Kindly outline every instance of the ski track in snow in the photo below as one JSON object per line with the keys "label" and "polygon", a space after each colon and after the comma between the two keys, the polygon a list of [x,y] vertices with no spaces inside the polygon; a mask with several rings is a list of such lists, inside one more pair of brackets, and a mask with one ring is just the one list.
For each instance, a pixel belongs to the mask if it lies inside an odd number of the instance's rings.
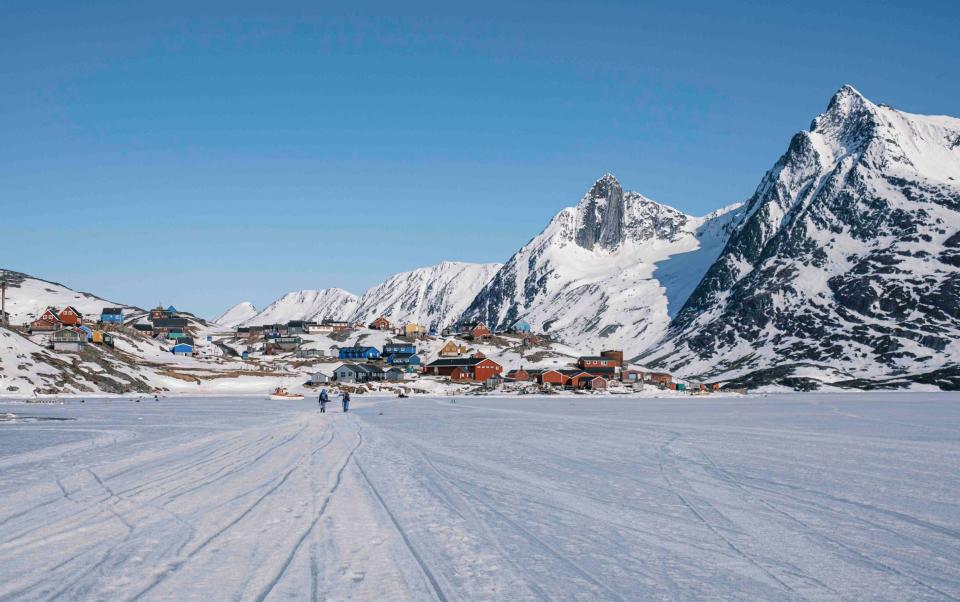
{"label": "ski track in snow", "polygon": [[74,419],[0,424],[0,600],[105,599],[119,600],[218,599],[521,600],[756,599],[771,600],[960,600],[960,396],[953,394],[855,394],[817,394],[715,399],[473,398],[356,399],[350,413],[319,414],[314,403],[220,398],[169,399],[138,404],[116,400],[36,407],[0,402],[2,412]]}

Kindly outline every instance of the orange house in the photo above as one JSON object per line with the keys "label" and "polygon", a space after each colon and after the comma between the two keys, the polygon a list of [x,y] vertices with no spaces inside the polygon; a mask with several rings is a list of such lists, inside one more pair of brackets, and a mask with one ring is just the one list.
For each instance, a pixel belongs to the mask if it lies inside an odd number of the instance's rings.
{"label": "orange house", "polygon": [[69,326],[78,326],[83,324],[83,316],[77,309],[71,306],[68,306],[59,312],[60,319],[63,324]]}

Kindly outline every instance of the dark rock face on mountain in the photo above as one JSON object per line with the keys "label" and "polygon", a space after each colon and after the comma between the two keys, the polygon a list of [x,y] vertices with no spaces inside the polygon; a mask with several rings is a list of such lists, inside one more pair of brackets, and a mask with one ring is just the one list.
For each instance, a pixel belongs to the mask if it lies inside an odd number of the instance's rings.
{"label": "dark rock face on mountain", "polygon": [[[960,362],[960,146],[960,119],[912,115],[871,103],[850,86],[843,87],[807,132],[796,134],[787,151],[762,180],[723,251],[679,312],[664,340],[644,353],[642,359],[652,365],[707,379],[731,378],[788,364],[797,366],[791,375],[819,372],[833,380],[926,373]],[[766,381],[785,382],[782,374]]]}
{"label": "dark rock face on mountain", "polygon": [[576,243],[583,248],[592,250],[596,245],[608,249],[616,248],[622,241],[624,236],[624,196],[619,181],[608,175],[598,180],[581,203],[579,215],[581,222],[575,234]]}
{"label": "dark rock face on mountain", "polygon": [[541,332],[546,332],[582,350],[602,345],[625,349],[632,354],[640,351],[663,335],[674,307],[678,308],[723,246],[737,206],[729,207],[702,218],[692,217],[630,191],[624,192],[614,176],[607,174],[598,180],[576,206],[559,211],[547,228],[515,254],[478,293],[460,320],[480,320],[495,328],[506,328],[521,317]]}

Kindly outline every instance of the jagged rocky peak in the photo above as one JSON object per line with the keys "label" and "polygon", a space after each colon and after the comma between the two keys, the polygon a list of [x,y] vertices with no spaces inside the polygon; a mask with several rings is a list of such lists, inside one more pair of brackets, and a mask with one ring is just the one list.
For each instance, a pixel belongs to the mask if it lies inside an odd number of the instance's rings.
{"label": "jagged rocky peak", "polygon": [[636,192],[624,191],[616,178],[609,172],[596,181],[574,209],[573,238],[577,245],[588,250],[614,250],[626,241],[640,241],[657,238],[673,241],[689,217],[674,209],[655,202]]}
{"label": "jagged rocky peak", "polygon": [[827,143],[837,147],[835,150],[857,151],[859,146],[868,140],[879,124],[877,107],[852,86],[844,84],[831,99],[825,112],[816,117],[811,124],[810,133],[821,134]]}
{"label": "jagged rocky peak", "polygon": [[607,173],[597,181],[577,206],[580,221],[576,233],[576,241],[579,246],[592,250],[596,244],[609,250],[618,246],[623,239],[625,209],[624,204],[624,194],[620,184],[612,174]]}

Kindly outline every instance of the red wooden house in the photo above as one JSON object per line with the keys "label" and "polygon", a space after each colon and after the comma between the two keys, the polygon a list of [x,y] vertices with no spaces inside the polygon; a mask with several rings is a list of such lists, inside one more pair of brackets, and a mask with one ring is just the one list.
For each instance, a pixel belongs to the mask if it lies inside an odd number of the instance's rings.
{"label": "red wooden house", "polygon": [[461,326],[461,332],[466,338],[481,339],[492,338],[492,333],[486,324],[481,322],[475,322]]}
{"label": "red wooden house", "polygon": [[568,380],[567,376],[558,370],[549,369],[539,373],[536,377],[538,384],[547,384],[562,387],[566,385]]}
{"label": "red wooden house", "polygon": [[581,369],[595,375],[612,376],[615,372],[619,364],[618,360],[614,358],[599,356],[586,356],[578,358],[577,366]]}
{"label": "red wooden house", "polygon": [[380,330],[388,330],[391,328],[391,324],[384,316],[380,316],[372,322],[369,326],[371,329]]}
{"label": "red wooden house", "polygon": [[48,332],[59,330],[63,325],[58,313],[55,308],[48,307],[40,317],[30,323],[30,328],[31,332],[35,331]]}
{"label": "red wooden house", "polygon": [[461,380],[484,381],[493,376],[502,374],[502,366],[488,358],[446,358],[436,360],[424,367],[423,373],[439,376],[447,376],[455,380]]}
{"label": "red wooden house", "polygon": [[655,384],[668,385],[672,382],[672,378],[670,374],[664,373],[652,372],[647,375],[647,381]]}
{"label": "red wooden house", "polygon": [[600,355],[601,357],[615,360],[615,366],[622,368],[624,367],[624,355],[622,350],[603,350]]}
{"label": "red wooden house", "polygon": [[59,311],[59,316],[62,323],[68,326],[80,326],[83,322],[83,316],[77,309],[72,306],[68,306]]}
{"label": "red wooden house", "polygon": [[521,382],[526,382],[531,380],[531,376],[529,372],[521,367],[520,369],[516,370],[512,370],[507,373],[506,378],[510,380]]}
{"label": "red wooden house", "polygon": [[577,369],[560,370],[560,372],[567,378],[563,386],[575,389],[582,389],[589,388],[589,384],[596,375],[590,373],[586,371]]}

